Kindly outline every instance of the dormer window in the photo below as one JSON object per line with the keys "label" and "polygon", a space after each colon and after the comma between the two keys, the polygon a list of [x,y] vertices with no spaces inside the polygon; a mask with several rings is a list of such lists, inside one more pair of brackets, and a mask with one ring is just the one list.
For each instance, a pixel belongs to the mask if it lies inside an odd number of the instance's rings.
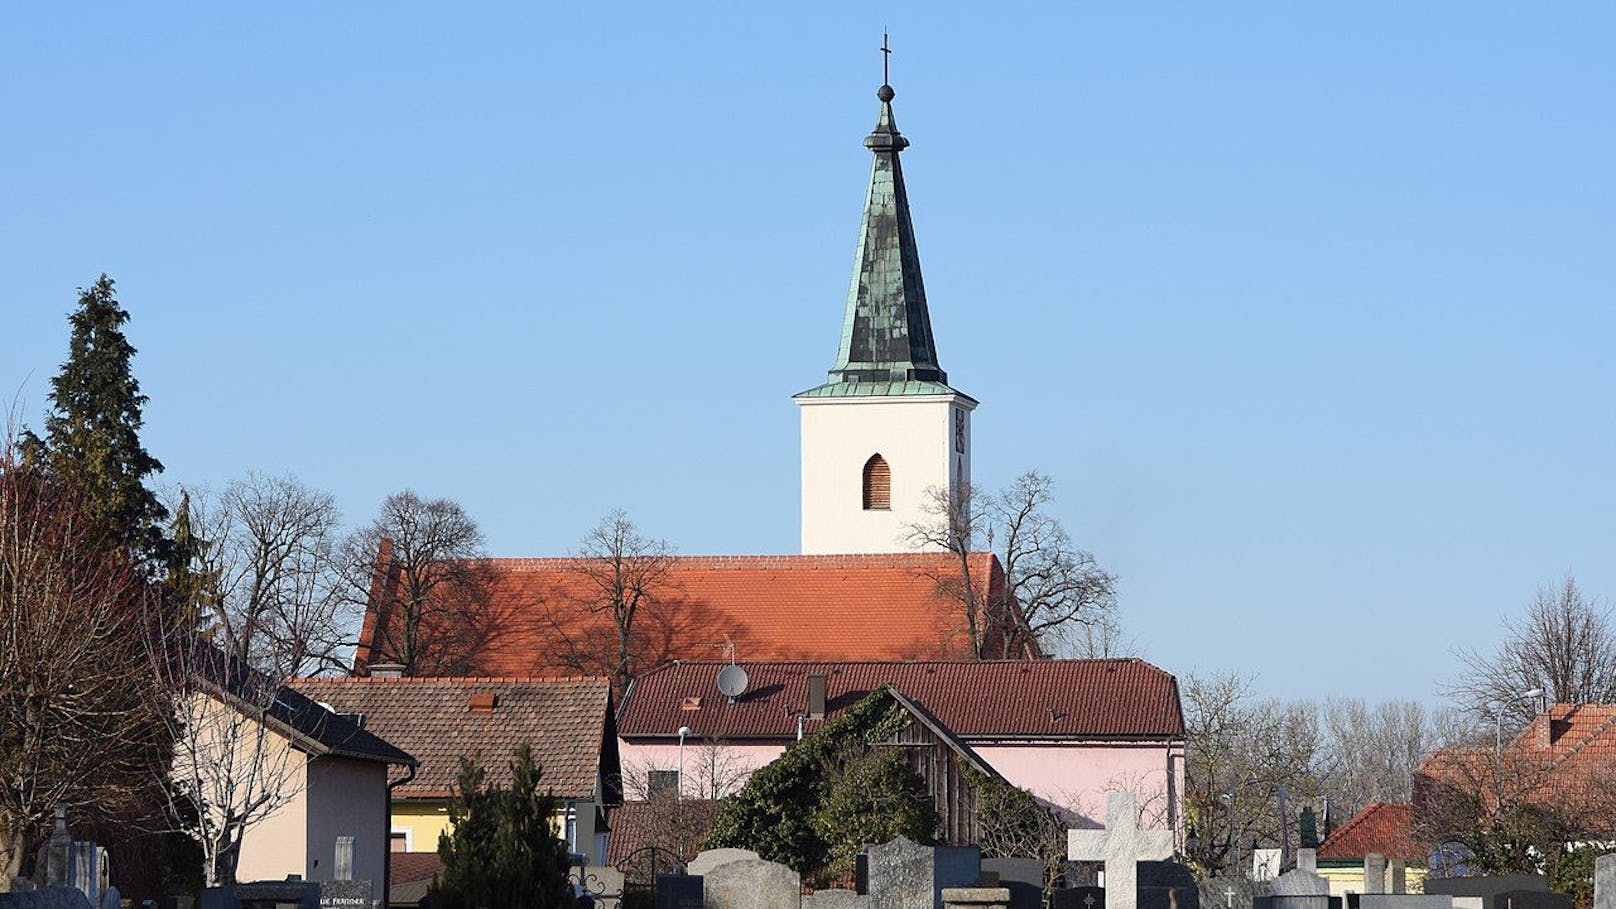
{"label": "dormer window", "polygon": [[863,467],[862,488],[862,501],[864,510],[891,510],[891,475],[889,465],[879,453],[870,457]]}

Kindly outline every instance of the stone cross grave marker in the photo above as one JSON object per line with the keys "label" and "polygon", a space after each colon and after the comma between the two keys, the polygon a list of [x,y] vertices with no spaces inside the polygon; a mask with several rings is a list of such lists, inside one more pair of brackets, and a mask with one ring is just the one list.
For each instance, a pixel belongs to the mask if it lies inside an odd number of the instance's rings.
{"label": "stone cross grave marker", "polygon": [[1068,830],[1068,859],[1074,861],[1103,861],[1105,869],[1105,909],[1137,909],[1137,862],[1142,861],[1160,861],[1170,859],[1174,848],[1172,830],[1139,830],[1136,799],[1133,793],[1112,791],[1107,794],[1106,828],[1102,830]]}
{"label": "stone cross grave marker", "polygon": [[1596,857],[1594,879],[1594,909],[1616,909],[1616,854],[1608,854]]}

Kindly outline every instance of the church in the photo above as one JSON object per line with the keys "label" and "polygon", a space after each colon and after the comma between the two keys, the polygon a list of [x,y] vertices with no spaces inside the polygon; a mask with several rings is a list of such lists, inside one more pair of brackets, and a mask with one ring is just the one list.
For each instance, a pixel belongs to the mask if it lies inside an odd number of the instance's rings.
{"label": "church", "polygon": [[[881,86],[877,124],[862,143],[874,156],[835,361],[824,382],[793,396],[801,415],[801,556],[675,556],[637,619],[643,650],[633,659],[637,670],[646,671],[674,659],[697,660],[726,656],[739,660],[974,659],[992,643],[972,634],[954,581],[968,569],[983,602],[999,602],[1005,577],[993,555],[924,551],[909,540],[911,527],[941,520],[932,504],[970,484],[971,414],[979,402],[951,385],[941,366],[927,303],[900,156],[909,143],[896,126],[891,86]],[[440,611],[477,627],[464,646],[440,651],[425,665],[407,667],[415,674],[538,675],[591,670],[574,655],[617,632],[609,617],[592,607],[590,584],[570,558],[486,559],[476,595]],[[383,552],[354,668],[404,661],[395,641],[397,572]],[[572,642],[570,649],[546,646],[560,635]],[[1034,644],[1014,656],[1040,657]]]}
{"label": "church", "polygon": [[[349,686],[398,684],[398,676],[454,676],[492,688],[515,677],[619,674],[615,703],[624,788],[709,798],[735,791],[749,773],[884,685],[915,714],[929,740],[1032,793],[1077,827],[1101,822],[1106,791],[1130,789],[1152,813],[1141,821],[1183,837],[1184,722],[1175,678],[1139,659],[1053,660],[1035,642],[1006,655],[968,621],[959,581],[969,575],[983,602],[1013,611],[1003,566],[991,552],[961,554],[915,544],[910,527],[939,520],[936,506],[971,484],[971,416],[978,402],[949,383],[931,325],[900,156],[909,143],[896,126],[891,86],[883,84],[875,127],[862,144],[874,156],[835,360],[823,382],[793,396],[801,417],[801,554],[672,556],[634,594],[638,604],[626,666],[598,659],[622,641],[596,573],[577,558],[487,559],[473,565],[476,582],[456,589],[433,617],[411,632],[439,645],[404,653],[401,612],[404,585],[383,544]],[[684,747],[691,736],[731,751],[741,772],[722,782],[685,778]],[[619,857],[634,844],[631,806],[609,823],[619,840],[598,850]],[[942,782],[927,778],[943,810]]]}

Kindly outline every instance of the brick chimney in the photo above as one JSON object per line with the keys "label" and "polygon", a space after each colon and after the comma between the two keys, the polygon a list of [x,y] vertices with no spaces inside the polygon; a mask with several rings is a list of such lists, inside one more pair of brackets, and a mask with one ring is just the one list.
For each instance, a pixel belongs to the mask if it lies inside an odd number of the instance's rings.
{"label": "brick chimney", "polygon": [[406,666],[400,663],[377,663],[369,667],[369,676],[373,678],[402,678]]}

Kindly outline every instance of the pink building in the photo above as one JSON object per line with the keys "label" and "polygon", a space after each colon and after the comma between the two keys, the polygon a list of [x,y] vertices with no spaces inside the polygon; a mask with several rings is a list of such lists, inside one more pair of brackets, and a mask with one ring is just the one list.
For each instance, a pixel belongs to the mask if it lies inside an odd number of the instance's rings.
{"label": "pink building", "polygon": [[775,759],[797,737],[814,734],[826,721],[886,683],[922,706],[1002,776],[1060,810],[1075,827],[1103,827],[1106,791],[1127,789],[1137,795],[1144,827],[1173,830],[1181,844],[1183,833],[1184,726],[1175,677],[1139,659],[968,662],[767,662],[742,664],[748,678],[745,691],[732,699],[720,693],[716,676],[728,663],[687,662],[670,665],[636,679],[626,696],[618,727],[625,790],[631,800],[676,786],[688,798],[710,798],[735,792],[754,770]]}

